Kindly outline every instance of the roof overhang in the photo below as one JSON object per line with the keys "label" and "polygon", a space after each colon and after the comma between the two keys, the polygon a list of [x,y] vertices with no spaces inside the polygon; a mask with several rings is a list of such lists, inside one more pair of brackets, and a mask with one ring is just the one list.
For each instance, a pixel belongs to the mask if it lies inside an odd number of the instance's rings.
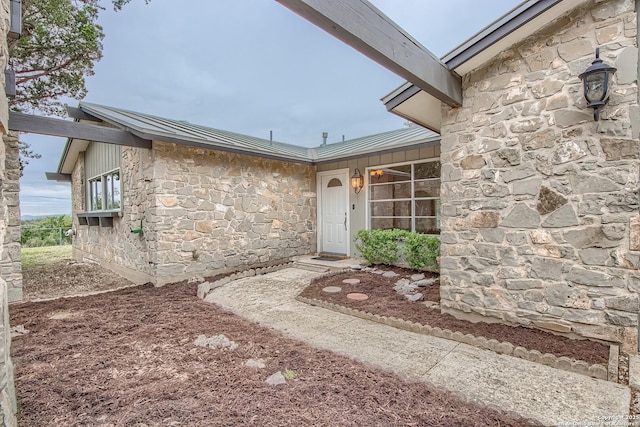
{"label": "roof overhang", "polygon": [[435,132],[439,132],[441,125],[441,101],[412,84],[407,82],[383,98],[382,101],[389,112],[393,113],[410,121],[414,122]]}
{"label": "roof overhang", "polygon": [[67,141],[59,164],[57,174],[71,174],[75,166],[76,161],[82,152],[86,151],[89,144],[88,140],[73,139],[69,138]]}
{"label": "roof overhang", "polygon": [[[494,59],[499,54],[514,45],[524,40],[561,16],[587,2],[589,0],[528,0],[512,10],[477,34],[444,56],[442,60],[450,69],[459,75],[463,76],[485,65]],[[439,100],[409,83],[406,83],[381,99],[387,110],[397,115],[435,131],[440,132],[441,114]]]}

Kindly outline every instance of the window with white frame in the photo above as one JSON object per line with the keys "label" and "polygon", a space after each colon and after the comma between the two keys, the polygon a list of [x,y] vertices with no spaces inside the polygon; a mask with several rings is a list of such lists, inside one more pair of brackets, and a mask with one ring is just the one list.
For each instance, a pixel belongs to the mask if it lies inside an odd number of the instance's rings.
{"label": "window with white frame", "polygon": [[441,163],[436,160],[429,160],[368,168],[369,178],[368,194],[369,220],[369,229],[402,229],[427,234],[440,234],[440,222],[439,218],[440,204],[440,177]]}
{"label": "window with white frame", "polygon": [[120,209],[121,203],[121,195],[119,170],[115,170],[89,179],[88,183],[89,201],[89,211],[108,210],[116,210]]}

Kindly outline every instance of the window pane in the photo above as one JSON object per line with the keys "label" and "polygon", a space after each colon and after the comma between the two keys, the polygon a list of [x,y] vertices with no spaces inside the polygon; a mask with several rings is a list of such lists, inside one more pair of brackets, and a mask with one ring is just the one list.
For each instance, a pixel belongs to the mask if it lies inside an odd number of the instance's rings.
{"label": "window pane", "polygon": [[370,197],[371,200],[383,200],[387,199],[410,198],[411,196],[411,182],[405,183],[388,184],[378,185],[370,185],[371,192]]}
{"label": "window pane", "polygon": [[342,182],[338,179],[336,178],[334,178],[330,180],[327,186],[328,187],[338,187],[342,186]]}
{"label": "window pane", "polygon": [[401,216],[410,217],[412,213],[411,212],[411,201],[407,200],[408,201],[384,202],[375,202],[371,203],[371,217],[378,217],[385,216],[389,217],[394,216]]}
{"label": "window pane", "polygon": [[95,179],[90,182],[91,188],[91,210],[98,210],[102,209],[102,184],[100,179]]}
{"label": "window pane", "polygon": [[403,165],[401,166],[396,166],[378,169],[382,171],[382,176],[371,177],[371,184],[391,182],[411,181],[411,165]]}
{"label": "window pane", "polygon": [[430,162],[422,163],[414,165],[415,179],[438,178],[441,176],[440,173],[441,165],[439,161],[432,161]]}
{"label": "window pane", "polygon": [[411,231],[411,218],[371,218],[371,229],[401,229]]}
{"label": "window pane", "polygon": [[439,215],[439,209],[440,205],[439,200],[431,199],[433,200],[416,200],[415,205],[415,214],[417,217],[424,216],[435,216]]}
{"label": "window pane", "polygon": [[106,209],[112,209],[113,207],[113,182],[112,175],[108,175],[105,177],[106,181],[106,194],[105,192],[106,200]]}
{"label": "window pane", "polygon": [[113,176],[113,208],[116,209],[120,208],[121,204],[120,183],[119,172],[115,172]]}
{"label": "window pane", "polygon": [[418,181],[414,183],[414,193],[415,197],[440,197],[440,179],[432,179],[430,180]]}
{"label": "window pane", "polygon": [[420,233],[429,234],[440,234],[440,229],[439,222],[437,218],[423,218],[417,217],[415,221],[416,230],[415,231]]}

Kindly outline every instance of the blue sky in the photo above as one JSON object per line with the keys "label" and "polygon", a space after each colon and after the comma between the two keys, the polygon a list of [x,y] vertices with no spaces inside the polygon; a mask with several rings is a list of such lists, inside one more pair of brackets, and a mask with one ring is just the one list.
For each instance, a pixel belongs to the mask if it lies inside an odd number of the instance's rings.
{"label": "blue sky", "polygon": [[[106,1],[99,21],[105,31],[103,58],[95,67],[95,75],[87,79],[88,94],[85,101],[138,111],[265,138],[273,131],[274,140],[306,146],[320,145],[322,132],[329,132],[328,143],[358,137],[403,127],[404,120],[387,112],[379,99],[401,84],[403,80],[272,0],[193,0],[183,1],[153,0],[146,6],[142,0],[134,0],[120,12],[113,12]],[[374,4],[438,57],[443,55],[520,3],[516,0],[372,0]],[[21,181],[22,216],[71,213],[69,184],[46,182],[44,171],[56,171],[65,139],[23,134],[22,139],[43,157],[28,164]],[[69,99],[69,105],[76,106],[78,101]]]}

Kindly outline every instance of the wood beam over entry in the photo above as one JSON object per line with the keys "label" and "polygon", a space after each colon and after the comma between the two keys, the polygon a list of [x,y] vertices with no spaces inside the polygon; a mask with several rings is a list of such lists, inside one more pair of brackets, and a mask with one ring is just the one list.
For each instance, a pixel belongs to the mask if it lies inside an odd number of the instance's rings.
{"label": "wood beam over entry", "polygon": [[391,71],[407,80],[426,92],[449,105],[456,107],[462,105],[462,96],[461,79],[444,65],[437,57],[411,37],[388,17],[366,0],[276,0],[289,9],[331,34]]}
{"label": "wood beam over entry", "polygon": [[9,112],[9,130],[16,131],[77,139],[100,142],[119,145],[151,149],[151,141],[137,137],[129,132],[123,130],[81,123],[59,119],[26,114],[17,112]]}
{"label": "wood beam over entry", "polygon": [[102,120],[84,112],[82,109],[74,107],[68,106],[66,106],[67,113],[69,117],[74,119],[98,122],[102,122]]}

